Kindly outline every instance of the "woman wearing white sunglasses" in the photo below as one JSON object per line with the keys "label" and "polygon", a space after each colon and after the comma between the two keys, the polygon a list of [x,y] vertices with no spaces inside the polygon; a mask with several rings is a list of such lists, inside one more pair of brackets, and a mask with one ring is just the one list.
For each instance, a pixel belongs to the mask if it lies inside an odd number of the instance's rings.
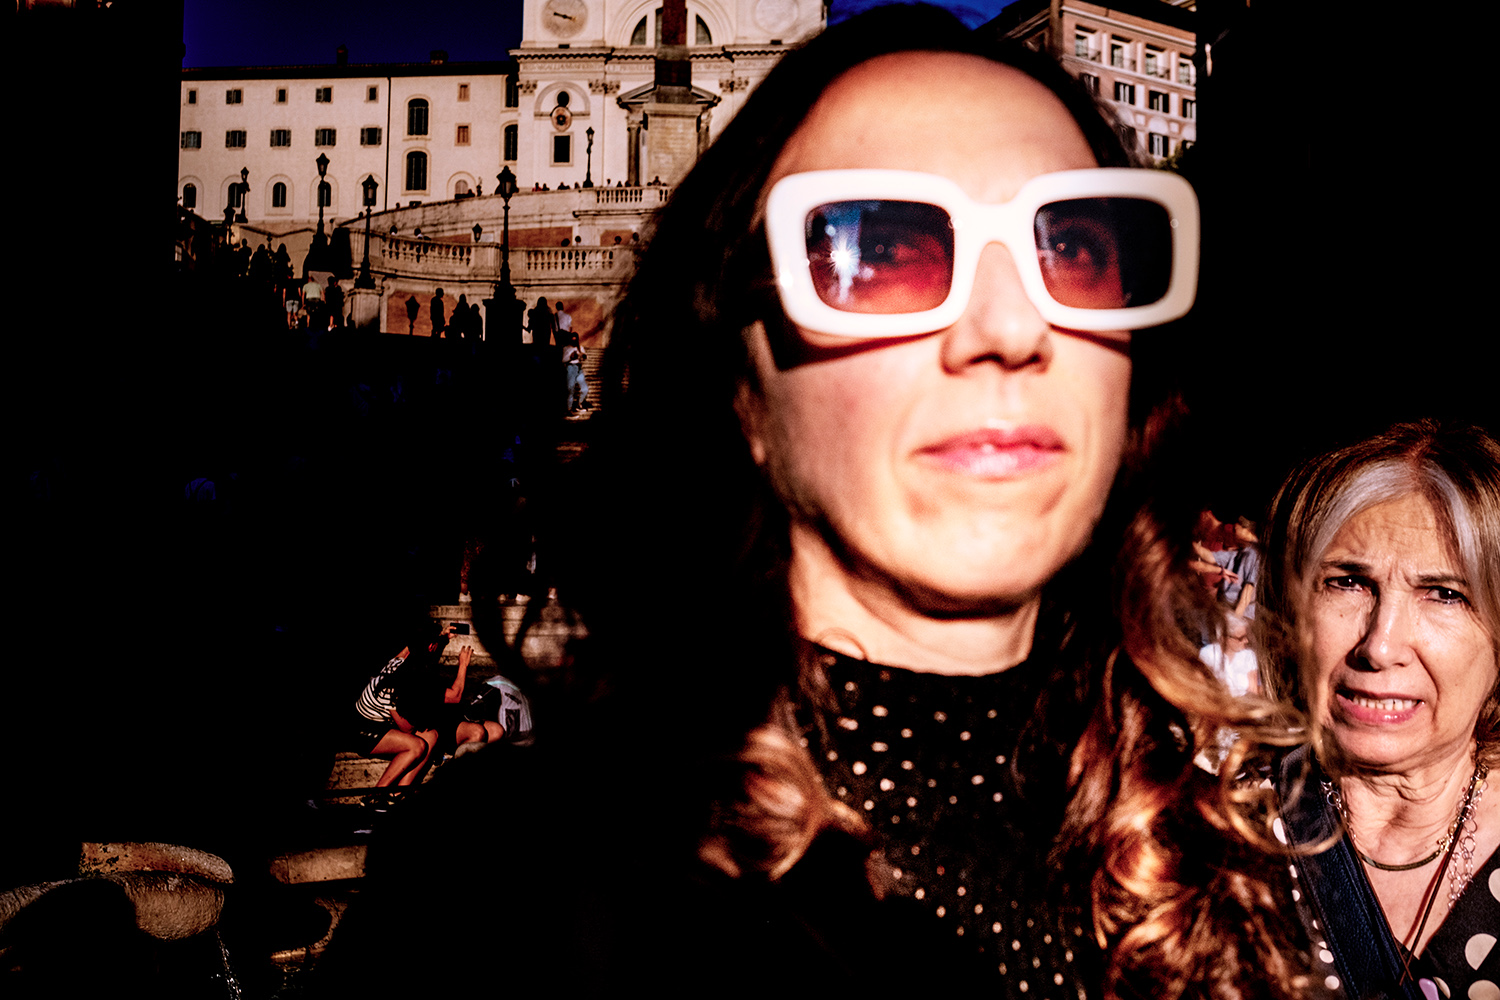
{"label": "woman wearing white sunglasses", "polygon": [[1034,52],[996,48],[932,9],[887,7],[835,28],[784,58],[672,196],[615,322],[609,384],[629,387],[603,403],[609,431],[597,451],[607,489],[574,490],[608,512],[587,540],[596,564],[572,588],[609,675],[601,710],[540,744],[535,770],[498,754],[481,763],[540,832],[512,849],[528,918],[484,933],[546,969],[537,982],[587,987],[637,977],[711,993],[852,986],[886,994],[909,984],[964,984],[1012,997],[1292,995],[1295,963],[1264,861],[1233,831],[1248,822],[1214,787],[1192,779],[1194,746],[1224,720],[1252,732],[1197,663],[1173,616],[1195,588],[1152,511],[1134,517],[1119,470],[1145,471],[1154,400],[1131,391],[1135,330],[1179,318],[1191,305],[1196,275],[1196,201],[1181,179],[1137,169],[1082,88]]}

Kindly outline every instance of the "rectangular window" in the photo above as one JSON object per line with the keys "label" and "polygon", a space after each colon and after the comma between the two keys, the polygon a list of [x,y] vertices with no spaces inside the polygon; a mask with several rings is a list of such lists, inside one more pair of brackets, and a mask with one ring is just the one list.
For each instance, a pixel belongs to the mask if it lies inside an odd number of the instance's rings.
{"label": "rectangular window", "polygon": [[374,102],[378,101],[379,93],[378,86],[369,86],[367,89],[367,101]]}
{"label": "rectangular window", "polygon": [[1178,61],[1178,70],[1177,81],[1182,84],[1191,85],[1195,84],[1195,70],[1194,65],[1189,59],[1181,58]]}
{"label": "rectangular window", "polygon": [[513,123],[505,126],[503,134],[503,157],[505,161],[514,162],[518,159],[518,125]]}
{"label": "rectangular window", "polygon": [[510,76],[506,78],[505,101],[504,106],[507,108],[514,108],[519,107],[519,89],[518,78],[515,76]]}
{"label": "rectangular window", "polygon": [[1077,58],[1088,59],[1093,59],[1098,56],[1094,48],[1094,32],[1080,29],[1075,34],[1074,54]]}
{"label": "rectangular window", "polygon": [[287,101],[287,88],[276,88],[275,103],[280,104],[285,104]]}
{"label": "rectangular window", "polygon": [[552,145],[552,165],[571,165],[572,149],[572,135],[554,135]]}
{"label": "rectangular window", "polygon": [[1128,61],[1126,55],[1126,42],[1118,39],[1112,39],[1110,46],[1110,63],[1113,67],[1134,70],[1133,62]]}
{"label": "rectangular window", "polygon": [[1153,111],[1168,113],[1170,112],[1170,99],[1167,93],[1152,90],[1148,90],[1148,108]]}
{"label": "rectangular window", "polygon": [[465,146],[470,144],[470,126],[466,124],[461,124],[456,126],[456,135],[455,144]]}
{"label": "rectangular window", "polygon": [[1115,101],[1131,105],[1135,105],[1135,85],[1116,81],[1114,85],[1113,97]]}
{"label": "rectangular window", "polygon": [[1165,157],[1169,155],[1168,150],[1168,136],[1153,132],[1148,134],[1148,150],[1151,155],[1159,157]]}
{"label": "rectangular window", "polygon": [[460,83],[458,86],[458,95],[457,99],[461,102],[469,100],[469,93],[470,85],[467,83]]}
{"label": "rectangular window", "polygon": [[1165,78],[1169,75],[1168,62],[1164,51],[1147,47],[1144,54],[1144,72],[1148,75],[1161,78]]}
{"label": "rectangular window", "polygon": [[410,191],[425,191],[427,187],[427,155],[423,152],[419,150],[407,153],[406,163],[405,190]]}
{"label": "rectangular window", "polygon": [[1099,92],[1100,78],[1096,75],[1087,73],[1079,74],[1079,79],[1085,88],[1092,94],[1097,95]]}
{"label": "rectangular window", "polygon": [[291,131],[288,129],[273,129],[270,133],[270,147],[289,147],[291,144]]}
{"label": "rectangular window", "polygon": [[201,148],[201,141],[202,137],[200,131],[182,131],[180,138],[180,144],[182,149],[196,149]]}
{"label": "rectangular window", "polygon": [[331,147],[336,145],[336,129],[330,128],[321,128],[315,130],[315,145],[321,147]]}
{"label": "rectangular window", "polygon": [[1180,100],[1181,114],[1182,118],[1192,119],[1196,119],[1196,99],[1190,98],[1183,98]]}
{"label": "rectangular window", "polygon": [[187,92],[186,103],[190,105],[195,105],[197,102],[197,89],[189,89]]}
{"label": "rectangular window", "polygon": [[246,132],[243,130],[230,130],[226,132],[226,148],[242,148],[246,147]]}
{"label": "rectangular window", "polygon": [[226,90],[226,104],[233,105],[237,105],[242,103],[242,90],[237,88]]}
{"label": "rectangular window", "polygon": [[331,103],[332,99],[332,87],[321,87],[315,89],[315,102],[320,103]]}
{"label": "rectangular window", "polygon": [[362,146],[380,146],[382,142],[382,129],[379,127],[366,127],[361,129],[360,136],[360,141]]}

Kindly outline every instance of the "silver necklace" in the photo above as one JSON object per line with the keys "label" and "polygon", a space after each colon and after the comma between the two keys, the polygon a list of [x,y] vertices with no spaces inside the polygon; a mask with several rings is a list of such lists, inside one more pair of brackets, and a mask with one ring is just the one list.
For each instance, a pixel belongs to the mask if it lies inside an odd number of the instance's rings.
{"label": "silver necklace", "polygon": [[1476,762],[1476,767],[1457,814],[1444,836],[1436,841],[1436,849],[1424,858],[1402,864],[1387,864],[1376,860],[1361,850],[1354,832],[1347,805],[1338,785],[1325,779],[1322,784],[1326,796],[1339,812],[1356,854],[1367,864],[1380,870],[1399,872],[1424,867],[1450,851],[1456,855],[1461,864],[1449,866],[1448,874],[1450,882],[1449,895],[1450,911],[1472,878],[1474,852],[1477,841],[1477,820],[1475,812],[1485,790],[1488,767]]}

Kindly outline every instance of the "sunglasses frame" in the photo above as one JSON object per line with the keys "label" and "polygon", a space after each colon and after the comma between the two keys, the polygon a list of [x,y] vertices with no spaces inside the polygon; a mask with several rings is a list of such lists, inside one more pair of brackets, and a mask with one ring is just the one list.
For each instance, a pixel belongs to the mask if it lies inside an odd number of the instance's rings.
{"label": "sunglasses frame", "polygon": [[[1136,168],[1093,168],[1041,174],[1028,181],[1010,201],[996,204],[973,201],[953,179],[921,172],[875,169],[836,169],[792,174],[777,181],[766,198],[765,225],[774,278],[786,318],[801,328],[833,336],[866,339],[908,336],[934,332],[955,324],[968,306],[982,249],[996,241],[1010,249],[1027,296],[1044,320],[1054,327],[1091,332],[1128,331],[1159,325],[1184,316],[1194,304],[1198,272],[1199,224],[1198,203],[1191,186],[1179,176],[1162,171]],[[806,222],[812,209],[834,202],[878,200],[932,204],[948,213],[954,228],[953,274],[948,296],[938,307],[918,312],[894,314],[844,311],[828,305],[817,294],[807,253]],[[1052,202],[1101,197],[1139,198],[1160,204],[1168,213],[1173,257],[1168,287],[1158,302],[1109,310],[1065,306],[1049,294],[1035,247],[1034,222],[1038,209]]]}

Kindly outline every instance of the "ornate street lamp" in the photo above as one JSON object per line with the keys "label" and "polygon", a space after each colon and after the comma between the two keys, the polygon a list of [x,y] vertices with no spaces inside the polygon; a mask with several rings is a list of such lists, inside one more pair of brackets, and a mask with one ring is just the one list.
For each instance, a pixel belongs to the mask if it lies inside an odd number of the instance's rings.
{"label": "ornate street lamp", "polygon": [[321,153],[315,162],[320,180],[317,189],[317,199],[319,213],[317,229],[314,241],[321,259],[321,250],[328,245],[324,227],[324,201],[323,192],[328,167],[330,162],[326,154]]}
{"label": "ornate street lamp", "polygon": [[591,156],[594,137],[594,128],[588,127],[585,133],[587,140],[587,145],[586,176],[582,186],[585,188],[591,188],[594,186],[591,178]]}
{"label": "ornate street lamp", "polygon": [[[504,291],[506,299],[514,294],[510,279],[508,224],[509,201],[516,193],[518,189],[517,179],[509,167],[505,166],[497,177],[499,193],[503,200],[503,217],[500,286]],[[497,298],[501,291],[497,289]]]}
{"label": "ornate street lamp", "polygon": [[363,194],[363,204],[365,208],[366,224],[365,231],[364,254],[359,275],[355,282],[355,287],[363,289],[373,289],[375,285],[370,269],[369,245],[371,212],[376,202],[378,184],[371,174],[362,182]]}
{"label": "ornate street lamp", "polygon": [[248,176],[249,172],[247,167],[243,167],[240,172],[241,181],[238,187],[239,191],[239,210],[233,221],[245,224],[248,220],[245,212],[249,189],[248,182]]}
{"label": "ornate street lamp", "polygon": [[472,232],[475,244],[476,243],[480,242],[483,230],[482,224],[476,223],[472,228],[471,232]]}

